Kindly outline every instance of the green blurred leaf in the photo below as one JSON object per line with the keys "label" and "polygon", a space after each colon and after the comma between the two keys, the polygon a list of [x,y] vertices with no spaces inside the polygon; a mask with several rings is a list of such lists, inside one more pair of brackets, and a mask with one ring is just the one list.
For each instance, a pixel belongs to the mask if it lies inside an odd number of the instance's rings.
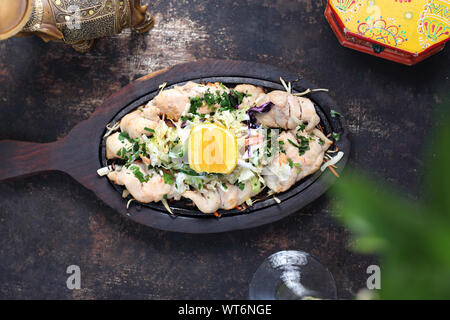
{"label": "green blurred leaf", "polygon": [[427,164],[428,172],[426,182],[427,186],[426,190],[427,199],[427,203],[433,210],[433,214],[437,214],[449,220],[450,220],[449,208],[450,208],[450,110],[450,100],[442,105],[440,109],[441,113],[437,115],[438,119],[438,127],[431,139],[432,143],[428,152]]}
{"label": "green blurred leaf", "polygon": [[385,299],[450,299],[450,132],[449,103],[447,109],[441,109],[440,124],[434,134],[431,145],[426,170],[425,200],[421,203],[410,200],[386,184],[362,174],[349,170],[336,186],[335,191],[341,202],[337,209],[338,217],[354,234],[353,248],[359,252],[376,254],[380,257],[382,269],[380,298]]}

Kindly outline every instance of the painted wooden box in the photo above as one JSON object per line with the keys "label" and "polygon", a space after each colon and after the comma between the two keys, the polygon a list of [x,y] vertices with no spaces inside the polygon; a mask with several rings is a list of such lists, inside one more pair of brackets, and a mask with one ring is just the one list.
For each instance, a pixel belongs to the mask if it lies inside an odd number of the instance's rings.
{"label": "painted wooden box", "polygon": [[450,0],[328,0],[325,15],[333,30],[343,46],[403,64],[413,65],[442,50],[450,37]]}

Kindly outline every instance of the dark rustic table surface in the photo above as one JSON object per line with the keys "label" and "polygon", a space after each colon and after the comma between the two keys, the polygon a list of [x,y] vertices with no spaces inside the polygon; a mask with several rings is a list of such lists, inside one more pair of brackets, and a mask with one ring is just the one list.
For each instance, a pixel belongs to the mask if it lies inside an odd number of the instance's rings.
{"label": "dark rustic table surface", "polygon": [[[16,38],[0,42],[0,138],[39,142],[50,142],[66,135],[75,124],[87,118],[109,96],[138,77],[175,64],[203,58],[237,59],[268,63],[299,74],[321,87],[330,88],[330,93],[345,112],[352,135],[353,148],[350,165],[365,169],[400,187],[412,198],[420,197],[420,173],[423,168],[422,156],[428,134],[434,123],[433,112],[449,90],[450,48],[413,67],[399,65],[341,47],[324,18],[324,1],[312,0],[182,0],[159,0],[150,2],[150,9],[156,17],[156,26],[149,34],[137,35],[127,31],[118,36],[98,41],[94,50],[86,54],[77,53],[67,46],[56,43],[45,44],[38,38]],[[56,172],[0,183],[0,298],[104,299],[108,298],[171,299],[247,299],[250,279],[261,262],[272,253],[286,249],[300,249],[312,253],[331,271],[336,280],[339,298],[352,298],[360,288],[365,287],[367,266],[377,262],[375,258],[352,253],[349,249],[349,233],[332,218],[335,199],[329,194],[321,197],[299,212],[279,222],[251,230],[212,235],[190,235],[162,232],[127,221],[66,175]],[[73,264],[81,267],[82,289],[72,291],[66,288],[66,267]]]}

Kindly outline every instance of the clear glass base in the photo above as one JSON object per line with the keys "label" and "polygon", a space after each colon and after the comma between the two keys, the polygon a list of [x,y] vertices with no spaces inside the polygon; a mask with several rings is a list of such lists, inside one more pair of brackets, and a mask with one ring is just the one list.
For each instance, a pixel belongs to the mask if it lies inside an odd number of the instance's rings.
{"label": "clear glass base", "polygon": [[281,251],[272,255],[263,262],[254,275],[250,285],[249,296],[251,300],[295,300],[318,299],[337,299],[336,287],[335,282],[330,272],[318,261],[306,252],[300,251]]}

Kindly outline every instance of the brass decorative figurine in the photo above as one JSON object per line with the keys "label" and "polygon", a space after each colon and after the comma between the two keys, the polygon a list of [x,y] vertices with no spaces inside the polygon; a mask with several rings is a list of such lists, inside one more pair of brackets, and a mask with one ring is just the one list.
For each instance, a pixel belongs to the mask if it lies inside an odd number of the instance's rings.
{"label": "brass decorative figurine", "polygon": [[141,5],[141,0],[0,0],[0,41],[15,36],[22,36],[37,35],[47,42],[52,40],[59,41],[72,45],[75,50],[82,52],[87,52],[93,47],[95,39],[121,33],[123,29],[130,28],[139,33],[144,33],[153,27],[154,22],[153,18],[147,11],[147,5]]}

